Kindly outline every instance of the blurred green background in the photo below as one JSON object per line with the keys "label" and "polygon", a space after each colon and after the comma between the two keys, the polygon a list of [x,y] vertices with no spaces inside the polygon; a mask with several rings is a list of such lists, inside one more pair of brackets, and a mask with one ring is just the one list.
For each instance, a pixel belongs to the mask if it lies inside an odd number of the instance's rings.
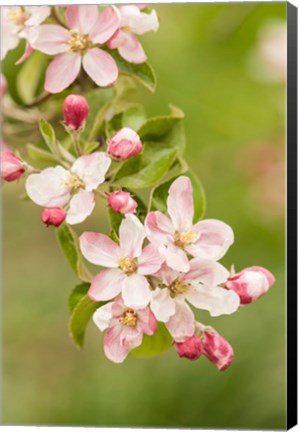
{"label": "blurred green background", "polygon": [[[148,34],[141,38],[150,61],[157,73],[158,84],[155,96],[139,89],[133,99],[144,103],[149,115],[166,114],[169,102],[184,110],[187,141],[186,159],[202,180],[207,194],[207,217],[220,219],[234,227],[235,243],[222,262],[229,267],[233,262],[237,270],[253,265],[260,265],[272,270],[277,282],[267,295],[231,316],[210,318],[206,312],[198,315],[200,320],[215,327],[235,348],[235,361],[229,369],[220,374],[206,358],[193,362],[180,359],[173,349],[157,357],[138,359],[130,357],[121,365],[112,364],[103,355],[102,336],[92,323],[88,328],[84,350],[79,352],[70,343],[67,327],[68,316],[67,297],[76,280],[56,244],[54,230],[45,228],[40,221],[41,208],[17,198],[24,191],[22,182],[3,185],[3,418],[4,424],[135,426],[225,428],[269,428],[280,429],[285,427],[285,278],[284,169],[285,81],[259,80],[251,71],[251,57],[258,48],[262,28],[273,20],[285,21],[286,3],[238,3],[232,4],[181,4],[156,6],[160,19],[160,29],[157,34]],[[97,210],[78,230],[106,231],[107,227],[105,211],[97,206]],[[4,71],[10,78],[10,90],[15,91],[12,78],[18,70],[12,62],[16,56],[12,53],[6,61]],[[12,147],[20,143],[8,142]]]}

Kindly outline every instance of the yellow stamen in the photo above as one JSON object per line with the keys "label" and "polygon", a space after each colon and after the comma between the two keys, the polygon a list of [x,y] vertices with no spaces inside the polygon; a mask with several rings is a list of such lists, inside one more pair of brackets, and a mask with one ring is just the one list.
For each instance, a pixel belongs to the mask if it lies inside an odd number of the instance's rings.
{"label": "yellow stamen", "polygon": [[182,294],[186,292],[189,289],[190,285],[191,284],[184,283],[182,282],[178,279],[176,279],[169,287],[171,296],[174,297],[180,294]]}
{"label": "yellow stamen", "polygon": [[186,231],[188,232],[183,232],[181,233],[177,232],[175,233],[174,242],[176,246],[183,249],[186,245],[188,245],[192,243],[195,237],[195,233],[191,231]]}
{"label": "yellow stamen", "polygon": [[74,30],[70,30],[69,32],[71,37],[69,40],[70,50],[73,52],[79,52],[84,53],[88,48],[92,47],[92,43],[89,39],[89,35],[82,35],[76,31]]}
{"label": "yellow stamen", "polygon": [[84,188],[85,186],[84,182],[76,175],[75,174],[71,176],[65,183],[66,186],[71,188],[73,189],[77,189]]}
{"label": "yellow stamen", "polygon": [[14,7],[9,10],[7,15],[10,22],[19,26],[23,26],[28,18],[29,18],[29,16],[24,10],[22,7]]}
{"label": "yellow stamen", "polygon": [[133,310],[129,309],[128,309],[122,316],[119,320],[121,324],[128,325],[126,326],[132,327],[136,325],[137,320],[137,316],[135,312]]}
{"label": "yellow stamen", "polygon": [[137,269],[137,258],[135,258],[133,259],[127,256],[125,256],[119,260],[119,268],[125,272],[126,274],[130,274],[134,273]]}

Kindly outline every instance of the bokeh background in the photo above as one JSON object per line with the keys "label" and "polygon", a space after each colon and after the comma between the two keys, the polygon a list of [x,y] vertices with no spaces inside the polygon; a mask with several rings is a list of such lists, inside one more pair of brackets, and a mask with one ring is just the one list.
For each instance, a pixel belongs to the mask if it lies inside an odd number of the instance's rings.
{"label": "bokeh background", "polygon": [[[144,103],[149,115],[168,113],[168,102],[184,110],[187,141],[186,159],[203,182],[207,196],[207,217],[222,219],[234,228],[236,242],[222,261],[227,267],[233,262],[238,270],[246,266],[261,265],[271,270],[276,277],[276,284],[264,298],[232,315],[211,319],[207,313],[199,313],[200,321],[213,326],[230,341],[235,351],[235,361],[229,369],[221,374],[205,357],[195,362],[179,359],[173,349],[157,357],[142,359],[130,357],[121,365],[112,364],[103,355],[102,336],[91,323],[88,329],[84,351],[79,352],[70,343],[67,327],[68,316],[67,301],[68,293],[77,281],[57,246],[54,230],[45,228],[40,221],[41,208],[18,198],[24,192],[22,183],[3,185],[3,317],[3,420],[5,424],[134,426],[226,428],[285,428],[285,249],[284,192],[285,74],[285,31],[286,3],[238,3],[232,4],[177,4],[156,6],[160,19],[160,29],[157,34],[147,34],[142,39],[150,60],[156,71],[158,79],[157,91],[153,96],[141,88],[132,99]],[[79,230],[105,231],[107,227],[106,213],[98,209]],[[12,64],[19,54],[11,52],[4,64],[4,72],[9,81],[10,93],[15,94],[14,78],[19,69]],[[21,146],[20,142],[9,142],[11,146]]]}

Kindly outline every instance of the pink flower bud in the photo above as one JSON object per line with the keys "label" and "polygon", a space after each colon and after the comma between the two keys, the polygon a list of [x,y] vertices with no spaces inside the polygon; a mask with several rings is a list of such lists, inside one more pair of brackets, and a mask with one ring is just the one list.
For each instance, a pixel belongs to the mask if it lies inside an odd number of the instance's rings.
{"label": "pink flower bud", "polygon": [[114,135],[109,142],[107,152],[114,158],[122,160],[125,160],[134,156],[140,153],[142,149],[142,143],[137,133],[130,128],[124,127],[115,134]]}
{"label": "pink flower bud", "polygon": [[62,208],[56,207],[52,207],[54,208],[45,208],[42,213],[42,221],[48,226],[53,225],[51,226],[59,227],[64,221],[66,217],[66,213]]}
{"label": "pink flower bud", "polygon": [[183,342],[176,342],[175,344],[175,348],[177,352],[180,357],[185,357],[191,360],[195,360],[199,358],[203,352],[203,345],[201,339],[195,335],[192,336],[185,341]]}
{"label": "pink flower bud", "polygon": [[64,101],[63,110],[64,116],[64,120],[67,126],[73,129],[77,130],[82,127],[83,127],[88,116],[89,112],[89,108],[88,104],[86,100],[83,96],[77,95],[68,95]]}
{"label": "pink flower bud", "polygon": [[274,283],[275,279],[271,272],[270,272],[264,268],[256,266],[254,266],[245,269],[238,273],[230,277],[226,283],[225,287],[230,290],[233,290],[239,295],[241,304],[243,305],[248,304],[256,300],[261,296],[265,294]]}
{"label": "pink flower bud", "polygon": [[1,73],[0,78],[0,96],[2,97],[5,93],[7,89],[7,82],[4,76]]}
{"label": "pink flower bud", "polygon": [[1,151],[0,156],[0,164],[1,166],[0,170],[1,174],[1,178],[9,182],[12,181],[16,180],[22,176],[26,169],[24,162],[17,157],[12,153],[8,151]]}
{"label": "pink flower bud", "polygon": [[203,348],[203,354],[217,367],[219,371],[222,371],[229,367],[229,366],[233,360],[234,356],[234,352],[231,346],[222,336],[215,332],[209,331],[205,331],[202,338]]}
{"label": "pink flower bud", "polygon": [[117,191],[110,194],[109,193],[108,199],[108,203],[112,210],[119,213],[123,214],[134,213],[138,205],[136,201],[132,198],[129,192],[119,191]]}

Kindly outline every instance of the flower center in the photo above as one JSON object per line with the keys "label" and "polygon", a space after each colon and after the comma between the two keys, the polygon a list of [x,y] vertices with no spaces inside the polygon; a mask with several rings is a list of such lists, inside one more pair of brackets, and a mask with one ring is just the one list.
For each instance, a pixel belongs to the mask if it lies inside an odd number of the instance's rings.
{"label": "flower center", "polygon": [[192,243],[195,237],[195,233],[191,231],[186,231],[188,232],[180,232],[182,233],[177,232],[175,233],[174,240],[174,244],[178,247],[183,249],[186,245],[188,245]]}
{"label": "flower center", "polygon": [[127,256],[125,256],[119,260],[119,268],[124,271],[128,275],[133,273],[136,272],[137,268],[138,268],[137,263],[137,258],[133,258],[133,259]]}
{"label": "flower center", "polygon": [[71,176],[65,183],[66,186],[76,190],[82,188],[86,187],[84,183],[77,175],[73,174]]}
{"label": "flower center", "polygon": [[14,24],[18,25],[19,26],[24,26],[25,23],[29,17],[23,9],[24,8],[18,7],[14,7],[16,8],[10,8],[10,10],[8,12],[8,20]]}
{"label": "flower center", "polygon": [[189,289],[190,285],[186,283],[181,282],[179,279],[176,279],[169,287],[170,293],[172,297],[174,297],[176,296],[184,293]]}
{"label": "flower center", "polygon": [[128,310],[124,312],[122,316],[120,317],[119,322],[124,325],[131,327],[135,326],[137,321],[137,315],[132,309],[128,309]]}
{"label": "flower center", "polygon": [[87,49],[92,47],[92,43],[89,39],[89,35],[82,35],[78,32],[75,30],[70,30],[69,33],[70,33],[70,37],[69,41],[70,49],[73,52],[79,52],[84,53]]}

